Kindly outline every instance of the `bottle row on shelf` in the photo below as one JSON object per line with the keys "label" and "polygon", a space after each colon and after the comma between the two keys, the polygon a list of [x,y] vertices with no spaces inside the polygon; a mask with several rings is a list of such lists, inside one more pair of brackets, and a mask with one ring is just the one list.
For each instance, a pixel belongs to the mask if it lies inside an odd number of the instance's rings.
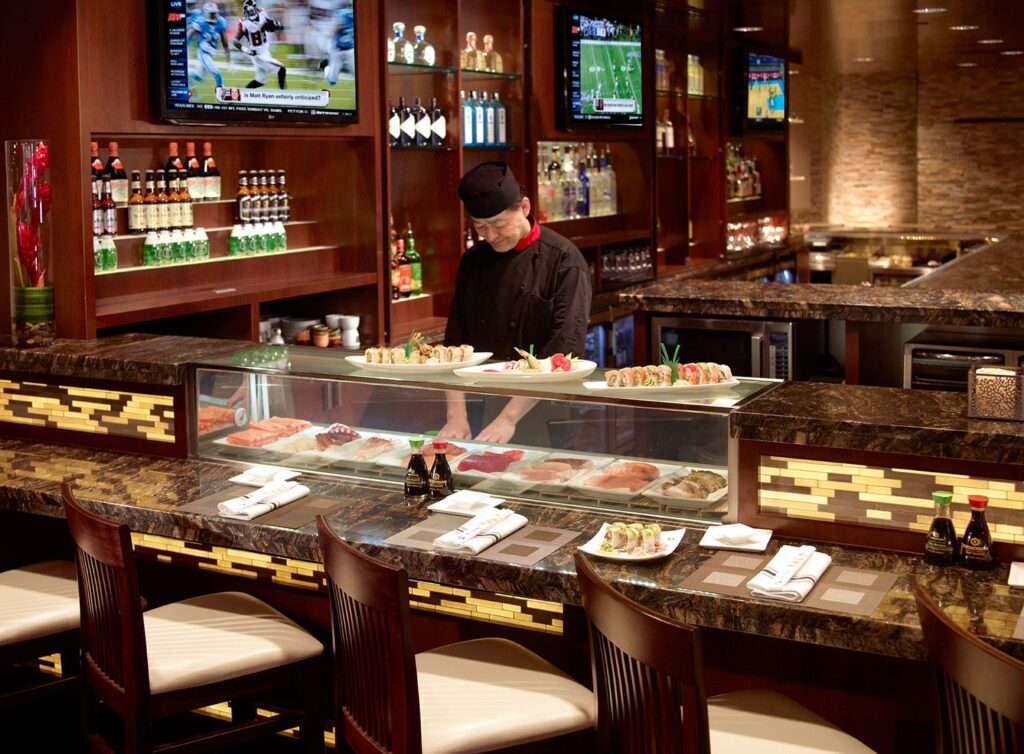
{"label": "bottle row on shelf", "polygon": [[465,91],[460,92],[462,115],[462,146],[507,146],[509,125],[508,110],[500,99],[499,92],[489,94],[483,91],[470,90],[468,98]]}
{"label": "bottle row on shelf", "polygon": [[739,144],[731,143],[727,145],[725,161],[727,192],[727,198],[731,200],[746,200],[761,197],[762,185],[761,176],[757,159],[744,154],[742,148]]}
{"label": "bottle row on shelf", "polygon": [[598,154],[592,143],[574,143],[538,142],[537,175],[538,190],[536,216],[540,222],[617,214],[618,210],[617,195],[617,176],[612,161],[610,148],[606,147]]}
{"label": "bottle row on shelf", "polygon": [[[152,231],[147,234],[143,246],[141,265],[149,267],[189,263],[207,259],[210,255],[210,242],[204,228],[191,228],[183,229],[177,228],[173,230]],[[117,248],[112,235],[94,236],[93,244],[94,272],[106,272],[117,270],[119,265]]]}
{"label": "bottle row on shelf", "polygon": [[[676,154],[675,133],[675,125],[672,121],[670,111],[665,109],[661,118],[655,123],[656,137],[656,145],[658,154],[669,156]],[[687,138],[687,149],[690,156],[695,156],[697,152],[695,138],[688,118],[686,118]]]}
{"label": "bottle row on shelf", "polygon": [[776,246],[785,242],[788,235],[784,216],[767,216],[752,220],[746,220],[726,223],[726,248],[728,253],[738,253],[761,247]]}
{"label": "bottle row on shelf", "polygon": [[288,190],[285,169],[262,170],[238,170],[238,189],[236,193],[236,219],[243,224],[254,223],[264,223],[289,222],[291,214],[291,197]]}
{"label": "bottle row on shelf", "polygon": [[390,147],[441,147],[447,142],[447,120],[444,110],[438,106],[436,98],[431,98],[428,107],[424,107],[420,98],[416,97],[411,106],[407,104],[404,96],[399,96],[397,106],[389,102],[388,130]]}
{"label": "bottle row on shelf", "polygon": [[[660,91],[667,92],[672,90],[672,78],[675,71],[675,64],[667,58],[666,50],[658,48],[655,52],[655,88]],[[687,54],[687,94],[701,96],[705,94],[705,70],[698,55]]]}
{"label": "bottle row on shelf", "polygon": [[[182,171],[192,201],[215,201],[221,198],[221,184],[220,173],[213,155],[211,142],[204,142],[202,161],[195,155],[195,142],[186,142],[186,160],[180,158],[178,143],[171,141],[168,146],[168,158],[163,170],[168,177],[175,171]],[[124,207],[131,203],[128,174],[120,157],[118,141],[110,141],[108,145],[108,159],[105,164],[100,158],[98,142],[90,142],[90,169],[93,180],[109,180],[111,184],[111,194],[115,206]],[[140,172],[141,171],[132,171],[133,175]]]}
{"label": "bottle row on shelf", "polygon": [[[415,42],[405,39],[406,23],[397,20],[392,26],[393,34],[386,41],[386,58],[388,63],[396,63],[409,65],[432,66],[438,65],[435,47],[426,39],[426,26],[417,24],[413,28]],[[482,39],[483,49],[478,49],[476,33],[471,31],[466,33],[466,47],[459,52],[460,68],[466,70],[504,73],[503,57],[494,48],[494,38],[492,34],[485,34]]]}
{"label": "bottle row on shelf", "polygon": [[404,235],[396,232],[393,216],[389,214],[389,264],[392,300],[396,301],[413,296],[423,294],[423,281],[422,258],[416,250],[414,233],[411,221],[407,225],[407,229]]}

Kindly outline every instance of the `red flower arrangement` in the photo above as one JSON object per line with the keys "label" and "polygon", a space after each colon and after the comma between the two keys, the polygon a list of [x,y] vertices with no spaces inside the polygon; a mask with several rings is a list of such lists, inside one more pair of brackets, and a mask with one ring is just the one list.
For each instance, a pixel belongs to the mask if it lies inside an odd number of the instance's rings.
{"label": "red flower arrangement", "polygon": [[23,164],[23,172],[15,191],[12,209],[16,224],[16,234],[15,238],[17,258],[16,270],[17,284],[22,287],[43,287],[45,283],[45,267],[40,233],[45,215],[49,212],[52,201],[51,187],[45,176],[49,163],[49,151],[46,143],[38,142]]}

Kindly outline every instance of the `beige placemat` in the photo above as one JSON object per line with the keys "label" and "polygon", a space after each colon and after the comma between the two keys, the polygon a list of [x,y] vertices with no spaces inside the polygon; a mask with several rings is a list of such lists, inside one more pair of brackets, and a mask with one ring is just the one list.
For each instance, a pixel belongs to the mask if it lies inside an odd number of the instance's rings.
{"label": "beige placemat", "polygon": [[[528,524],[481,552],[476,558],[525,566],[532,566],[578,536],[579,532]],[[433,540],[467,522],[467,517],[448,514],[437,514],[386,539],[383,543],[423,550],[434,550]]]}
{"label": "beige placemat", "polygon": [[[256,518],[247,523],[268,524],[288,528],[297,529],[314,521],[317,515],[330,513],[343,506],[346,502],[313,493],[301,499],[283,506]],[[251,492],[254,488],[234,485],[228,489],[201,498],[182,507],[178,510],[212,516],[218,516],[217,505],[221,502]]]}
{"label": "beige placemat", "polygon": [[[846,567],[832,564],[802,603],[787,603],[863,616],[871,615],[898,578],[895,574]],[[683,588],[737,597],[750,597],[750,591],[745,584],[770,561],[771,556],[736,552],[719,552],[710,558],[683,582]],[[776,600],[781,604],[788,604],[782,600]]]}

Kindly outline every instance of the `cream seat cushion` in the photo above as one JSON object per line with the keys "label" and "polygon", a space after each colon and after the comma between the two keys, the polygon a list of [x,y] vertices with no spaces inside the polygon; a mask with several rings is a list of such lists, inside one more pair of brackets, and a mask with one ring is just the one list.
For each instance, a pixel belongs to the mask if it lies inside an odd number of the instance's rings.
{"label": "cream seat cushion", "polygon": [[708,713],[712,754],[810,754],[814,753],[857,754],[873,754],[873,750],[838,729],[823,718],[789,698],[775,692],[759,690],[748,690],[708,698]]}
{"label": "cream seat cushion", "polygon": [[321,643],[285,616],[257,598],[239,592],[220,592],[188,599],[150,610],[143,614],[148,654],[150,688],[154,695],[231,679],[320,655],[324,651]]}
{"label": "cream seat cushion", "polygon": [[480,752],[547,738],[592,727],[595,720],[595,704],[593,694],[536,654],[509,640],[488,638],[461,642],[416,655],[423,754]]}
{"label": "cream seat cushion", "polygon": [[55,634],[78,628],[80,621],[78,590],[74,563],[69,561],[48,561],[0,573],[0,645],[7,645]]}

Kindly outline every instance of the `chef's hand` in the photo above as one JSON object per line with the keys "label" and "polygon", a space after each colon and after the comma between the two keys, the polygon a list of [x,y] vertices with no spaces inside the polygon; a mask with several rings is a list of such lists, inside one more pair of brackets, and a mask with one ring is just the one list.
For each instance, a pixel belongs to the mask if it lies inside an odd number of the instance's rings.
{"label": "chef's hand", "polygon": [[516,429],[516,423],[500,415],[480,432],[475,439],[482,442],[489,442],[502,444],[510,441],[514,434]]}
{"label": "chef's hand", "polygon": [[466,440],[471,439],[471,432],[467,419],[449,419],[446,425],[438,432],[438,437],[446,439],[457,440]]}

